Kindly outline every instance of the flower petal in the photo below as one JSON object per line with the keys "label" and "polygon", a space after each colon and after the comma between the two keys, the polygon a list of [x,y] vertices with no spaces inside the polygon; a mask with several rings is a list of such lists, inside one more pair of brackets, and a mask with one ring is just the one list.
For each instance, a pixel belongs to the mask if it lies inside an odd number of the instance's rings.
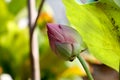
{"label": "flower petal", "polygon": [[48,23],[47,26],[48,32],[49,34],[48,35],[50,39],[52,35],[52,38],[55,38],[56,40],[61,42],[64,41],[64,37],[63,37],[61,29],[60,30],[59,25],[55,24]]}

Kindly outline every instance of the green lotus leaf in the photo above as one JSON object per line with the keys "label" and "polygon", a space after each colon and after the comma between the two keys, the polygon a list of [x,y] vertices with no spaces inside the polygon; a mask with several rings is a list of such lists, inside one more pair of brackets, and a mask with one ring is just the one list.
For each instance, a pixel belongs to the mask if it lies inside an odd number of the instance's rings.
{"label": "green lotus leaf", "polygon": [[99,60],[103,63],[109,66],[118,71],[119,70],[119,66],[120,50],[120,7],[112,0],[101,0],[94,2],[93,2],[89,4],[85,4],[81,5],[75,2],[77,1],[73,0],[69,0],[69,3],[68,0],[63,0],[64,6],[65,4],[67,18],[68,18],[70,22],[73,26],[79,33],[83,39],[83,40],[86,44],[91,54],[93,55]]}

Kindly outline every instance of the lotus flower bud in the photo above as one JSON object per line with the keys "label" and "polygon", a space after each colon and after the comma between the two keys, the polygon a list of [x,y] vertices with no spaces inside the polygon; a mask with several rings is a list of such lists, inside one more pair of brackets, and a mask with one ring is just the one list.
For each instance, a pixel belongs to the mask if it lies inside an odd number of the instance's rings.
{"label": "lotus flower bud", "polygon": [[73,61],[77,55],[82,51],[80,50],[84,50],[85,49],[85,45],[84,45],[80,36],[78,32],[74,29],[70,27],[63,25],[48,23],[47,26],[48,32],[47,30],[48,34],[49,42],[52,49],[58,56],[66,60]]}

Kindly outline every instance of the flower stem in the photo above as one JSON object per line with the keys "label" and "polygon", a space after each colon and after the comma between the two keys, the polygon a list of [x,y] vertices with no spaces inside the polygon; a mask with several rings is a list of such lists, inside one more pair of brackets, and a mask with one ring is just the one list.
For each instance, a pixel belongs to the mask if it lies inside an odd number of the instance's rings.
{"label": "flower stem", "polygon": [[77,57],[80,62],[82,65],[87,75],[89,80],[94,80],[86,64],[86,63],[82,57],[78,55]]}
{"label": "flower stem", "polygon": [[120,80],[120,58],[119,60],[119,80]]}

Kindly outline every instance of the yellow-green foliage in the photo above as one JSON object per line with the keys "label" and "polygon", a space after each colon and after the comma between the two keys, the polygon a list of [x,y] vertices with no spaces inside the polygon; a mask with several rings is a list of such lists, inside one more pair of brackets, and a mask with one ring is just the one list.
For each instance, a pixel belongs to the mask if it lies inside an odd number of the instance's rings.
{"label": "yellow-green foliage", "polygon": [[120,8],[115,4],[113,0],[99,0],[99,1],[88,4],[81,5],[75,2],[75,0],[69,0],[69,3],[68,0],[63,0],[64,3],[66,7],[66,13],[68,18],[70,22],[73,26],[80,34],[86,44],[87,45],[90,52],[92,54],[103,63],[113,68],[118,71],[119,67],[120,45]]}

